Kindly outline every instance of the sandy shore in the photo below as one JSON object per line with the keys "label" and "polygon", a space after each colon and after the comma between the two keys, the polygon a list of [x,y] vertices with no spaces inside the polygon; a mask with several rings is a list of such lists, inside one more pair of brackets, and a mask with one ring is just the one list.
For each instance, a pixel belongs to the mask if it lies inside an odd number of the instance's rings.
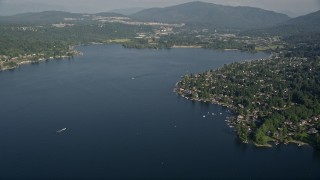
{"label": "sandy shore", "polygon": [[176,45],[172,46],[172,48],[202,48],[202,46],[181,46]]}

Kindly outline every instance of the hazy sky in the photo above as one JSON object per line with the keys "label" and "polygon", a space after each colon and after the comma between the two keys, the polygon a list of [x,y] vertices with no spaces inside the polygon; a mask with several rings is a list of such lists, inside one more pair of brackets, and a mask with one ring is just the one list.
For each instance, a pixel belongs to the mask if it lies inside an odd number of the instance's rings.
{"label": "hazy sky", "polygon": [[[135,7],[141,7],[145,8],[150,7],[161,7],[183,3],[192,1],[194,0],[0,0],[0,7],[1,5],[1,1],[4,2],[24,3],[29,2],[44,3],[61,6],[71,11],[76,12],[101,12],[116,9]],[[248,6],[257,7],[274,11],[292,14],[300,15],[315,11],[320,10],[320,0],[204,0],[202,1],[210,2],[218,4],[230,5],[235,6]]]}

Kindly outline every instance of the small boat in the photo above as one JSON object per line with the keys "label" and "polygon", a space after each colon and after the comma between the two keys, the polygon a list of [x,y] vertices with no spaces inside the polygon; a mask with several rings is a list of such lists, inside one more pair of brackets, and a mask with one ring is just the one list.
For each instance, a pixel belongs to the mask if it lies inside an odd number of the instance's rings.
{"label": "small boat", "polygon": [[204,118],[207,116],[203,115],[203,119]]}
{"label": "small boat", "polygon": [[66,130],[66,128],[64,128],[59,130],[55,131],[58,133],[60,133]]}

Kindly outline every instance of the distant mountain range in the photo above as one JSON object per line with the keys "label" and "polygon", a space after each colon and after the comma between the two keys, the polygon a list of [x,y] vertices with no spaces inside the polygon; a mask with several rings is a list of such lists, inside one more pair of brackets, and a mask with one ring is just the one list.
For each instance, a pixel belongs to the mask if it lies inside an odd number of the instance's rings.
{"label": "distant mountain range", "polygon": [[56,11],[68,11],[68,10],[60,6],[47,4],[46,3],[32,2],[19,3],[3,2],[0,1],[0,16],[9,16],[17,14],[25,13],[30,12],[34,12],[51,11],[55,10]]}
{"label": "distant mountain range", "polygon": [[178,23],[199,24],[197,25],[203,24],[210,25],[217,28],[225,28],[246,29],[267,27],[281,23],[286,21],[290,19],[287,15],[257,8],[247,7],[237,7],[218,5],[210,3],[201,2],[197,1],[163,8],[154,8],[143,10],[130,16],[133,18],[142,21],[154,21],[159,22]]}
{"label": "distant mountain range", "polygon": [[[20,23],[25,24],[46,24],[57,23],[61,22],[66,18],[86,19],[87,18],[84,13],[72,13],[61,11],[43,11],[45,12],[40,12],[24,13],[11,16],[0,16],[0,23],[11,23],[16,24]],[[101,13],[94,14],[94,15],[101,16],[114,16],[121,17],[125,15],[109,12],[105,12]]]}
{"label": "distant mountain range", "polygon": [[24,13],[11,16],[4,16],[0,17],[0,22],[5,23],[14,23],[31,24],[35,24],[52,23],[56,23],[61,21],[65,18],[81,18],[83,14],[65,12],[63,11],[45,11],[43,12],[36,12]]}
{"label": "distant mountain range", "polygon": [[115,9],[107,12],[109,12],[116,13],[125,15],[129,16],[127,15],[131,15],[141,11],[145,9],[146,8],[142,8],[136,7],[138,8],[131,8],[119,9]]}
{"label": "distant mountain range", "polygon": [[[154,8],[143,10],[128,17],[130,17],[136,20],[143,21],[152,21],[170,23],[184,23],[195,26],[200,26],[205,25],[211,28],[218,29],[218,28],[248,30],[247,32],[260,35],[264,33],[279,35],[286,35],[304,33],[320,33],[320,11],[315,12],[310,14],[291,19],[286,15],[257,8],[247,7],[235,7],[218,5],[210,3],[198,2],[192,2],[174,6],[162,8]],[[55,23],[63,21],[64,18],[86,18],[83,13],[72,13],[61,11],[47,11],[43,12],[25,13],[11,16],[0,16],[0,23],[17,23],[32,24]],[[94,14],[100,16],[126,16],[124,15],[112,12],[105,12]]]}

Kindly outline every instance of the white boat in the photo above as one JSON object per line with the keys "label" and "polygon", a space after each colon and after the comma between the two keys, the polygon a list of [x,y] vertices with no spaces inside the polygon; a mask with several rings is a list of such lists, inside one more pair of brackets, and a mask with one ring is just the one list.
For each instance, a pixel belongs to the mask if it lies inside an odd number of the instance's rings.
{"label": "white boat", "polygon": [[62,132],[66,130],[66,128],[61,129],[56,131],[58,133]]}

